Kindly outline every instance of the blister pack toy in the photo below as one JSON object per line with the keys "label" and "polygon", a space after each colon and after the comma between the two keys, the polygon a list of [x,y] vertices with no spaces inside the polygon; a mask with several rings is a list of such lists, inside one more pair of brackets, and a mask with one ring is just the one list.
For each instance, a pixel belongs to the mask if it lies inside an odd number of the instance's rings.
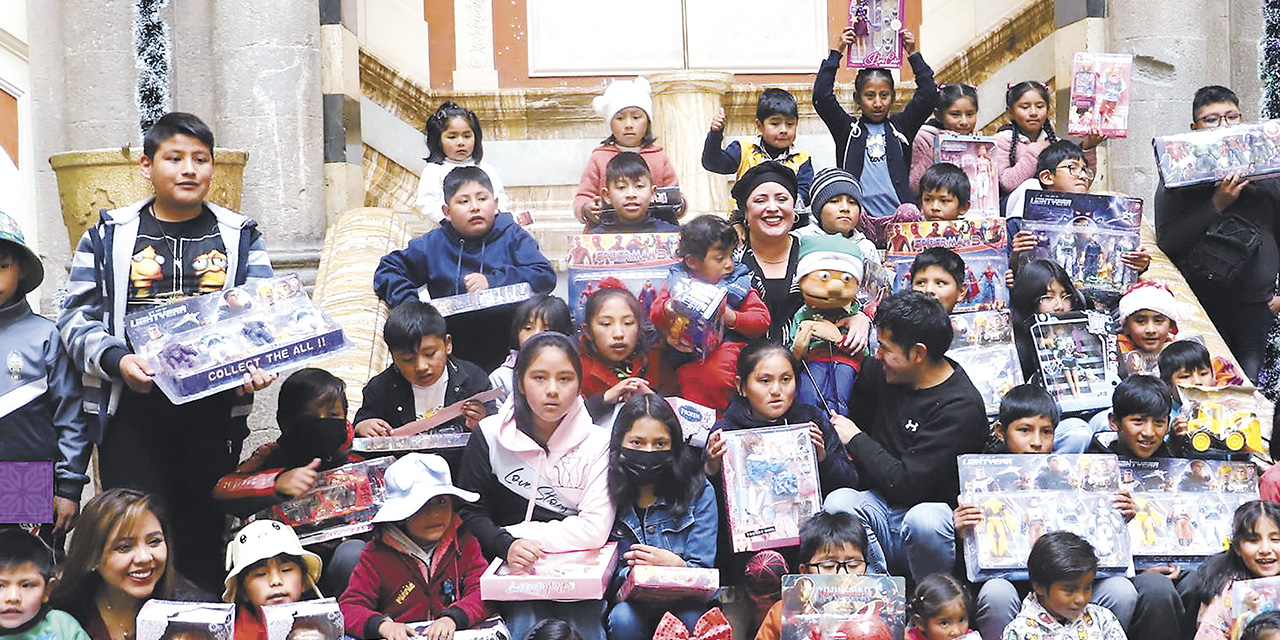
{"label": "blister pack toy", "polygon": [[1118,354],[1115,336],[1107,330],[1107,316],[1092,312],[1072,312],[1057,315],[1037,314],[1031,332],[1041,373],[1041,384],[1058,402],[1063,412],[1110,408],[1112,392],[1119,383]]}
{"label": "blister pack toy", "polygon": [[679,278],[670,282],[670,309],[674,316],[667,331],[667,341],[678,350],[696,355],[703,360],[720,345],[724,335],[723,312],[727,302],[727,291],[723,288],[689,278]]}
{"label": "blister pack toy", "polygon": [[341,327],[310,302],[297,273],[259,281],[254,287],[236,287],[129,314],[125,319],[126,333],[133,351],[146,359],[154,372],[154,382],[173,403],[182,404],[242,385],[249,366],[255,366],[269,373],[275,373],[299,367],[327,357],[349,346]]}
{"label": "blister pack toy", "polygon": [[901,35],[904,28],[905,10],[905,0],[850,0],[847,25],[854,28],[855,39],[848,49],[846,57],[846,68],[901,68],[905,59]]}
{"label": "blister pack toy", "polygon": [[935,162],[952,164],[962,169],[968,178],[970,187],[970,206],[965,218],[1000,217],[999,189],[998,176],[993,159],[995,154],[995,140],[994,136],[964,135],[943,131],[935,139]]}
{"label": "blister pack toy", "polygon": [[445,317],[474,311],[519,303],[529,299],[533,294],[531,287],[528,283],[519,283],[492,288],[440,298],[431,299],[426,284],[417,291],[421,301],[430,303]]}
{"label": "blister pack toy", "polygon": [[546,553],[525,573],[512,573],[503,558],[495,558],[480,578],[480,588],[483,600],[512,601],[543,600],[566,601],[601,600],[617,563],[616,542],[610,542],[598,549],[558,553]]}
{"label": "blister pack toy", "polygon": [[266,518],[279,521],[293,527],[303,546],[372,530],[372,519],[386,499],[385,470],[394,461],[394,457],[388,456],[342,466],[320,473],[312,489],[294,499],[262,510],[252,516],[249,521]]}
{"label": "blister pack toy", "polygon": [[904,633],[906,617],[906,587],[904,578],[885,576],[862,576],[846,574],[789,574],[782,577],[781,639],[786,640],[844,640],[850,638],[882,640],[902,639]]}
{"label": "blister pack toy", "polygon": [[1153,458],[1145,460],[1127,459],[1120,461],[1120,488],[1131,493],[1136,514],[1127,527],[1136,569],[1172,564],[1188,568],[1196,566],[1209,556],[1225,550],[1231,535],[1231,524],[1236,509],[1245,502],[1258,499],[1258,470],[1252,463],[1194,459]]}
{"label": "blister pack toy", "polygon": [[1189,445],[1198,452],[1205,452],[1211,449],[1235,452],[1244,451],[1264,456],[1268,454],[1275,406],[1252,387],[1227,386],[1218,388],[1178,387],[1182,408],[1181,416],[1188,418],[1186,431]]}
{"label": "blister pack toy", "polygon": [[1245,627],[1256,617],[1263,613],[1280,609],[1280,576],[1245,580],[1237,580],[1231,583],[1230,589],[1231,627],[1229,638],[1233,640],[1239,640]]}
{"label": "blister pack toy", "polygon": [[945,355],[961,365],[982,396],[988,417],[998,415],[1001,398],[1011,389],[1024,381],[1015,346],[1009,313],[1006,309],[952,314],[953,341]]}
{"label": "blister pack toy", "polygon": [[352,449],[358,452],[396,453],[418,451],[440,451],[450,449],[461,449],[466,447],[469,441],[471,433],[435,432],[427,432],[404,436],[389,436],[363,437],[353,438]]}
{"label": "blister pack toy", "polygon": [[343,637],[344,627],[344,620],[337,601],[331,597],[315,600],[309,600],[286,604],[266,605],[262,607],[263,619],[267,640],[294,640],[300,638],[320,638],[336,640]]}
{"label": "blister pack toy", "polygon": [[659,602],[667,602],[687,600],[702,601],[709,600],[718,591],[720,583],[720,569],[710,568],[643,565],[634,565],[630,570],[618,593],[618,601]]}
{"label": "blister pack toy", "polygon": [[1141,222],[1143,203],[1141,199],[1122,196],[1031,190],[1026,193],[1022,230],[1032,232],[1037,238],[1037,247],[1023,256],[1024,261],[1043,259],[1062,265],[1077,288],[1083,292],[1119,295],[1137,280],[1138,273],[1121,262],[1121,257],[1125,252],[1136,251],[1141,243]]}
{"label": "blister pack toy", "polygon": [[1175,187],[1220,181],[1232,173],[1239,173],[1242,177],[1259,178],[1280,174],[1280,119],[1261,122],[1210,128],[1154,138],[1153,145],[1158,168],[1165,187]]}
{"label": "blister pack toy", "polygon": [[821,492],[816,460],[810,435],[811,423],[726,431],[721,432],[725,446],[723,470],[728,518],[734,552],[752,551],[798,544],[800,525],[821,508]]}
{"label": "blister pack toy", "polygon": [[[510,632],[501,616],[492,616],[469,626],[467,629],[458,629],[453,632],[453,640],[512,640]],[[413,633],[420,637],[426,637],[426,631],[435,620],[406,623]]]}
{"label": "blister pack toy", "polygon": [[964,281],[960,284],[962,295],[954,310],[958,312],[1006,308],[1008,303],[1008,289],[1004,283],[1004,274],[1008,267],[1007,233],[1004,221],[994,218],[948,221],[930,221],[895,223],[890,230],[889,247],[886,258],[894,274],[893,293],[910,290],[910,266],[920,252],[933,247],[944,247],[957,253],[965,263]]}
{"label": "blister pack toy", "polygon": [[1073,56],[1070,95],[1070,107],[1068,111],[1068,134],[1075,136],[1099,134],[1112,138],[1124,138],[1128,136],[1129,110],[1132,82],[1133,59],[1132,55],[1078,52]]}
{"label": "blister pack toy", "polygon": [[642,310],[646,316],[659,291],[667,282],[670,267],[678,261],[679,233],[634,233],[630,234],[586,234],[570,236],[567,266],[568,303],[576,326],[583,324],[586,300],[598,289],[600,281],[610,277],[621,280],[641,303]]}
{"label": "blister pack toy", "polygon": [[138,640],[159,640],[164,637],[179,637],[178,634],[186,634],[185,637],[203,640],[232,640],[234,636],[235,605],[230,603],[148,600],[143,605],[137,616],[134,638]]}
{"label": "blister pack toy", "polygon": [[1119,489],[1118,458],[1108,454],[1023,454],[999,454],[995,455],[962,455],[958,460],[961,491],[960,504],[979,507],[984,515],[982,523],[968,530],[964,537],[964,550],[969,579],[973,582],[995,578],[1026,579],[1026,561],[1031,548],[1040,536],[1050,531],[1067,530],[1082,536],[1092,544],[1099,559],[1098,575],[1123,575],[1131,560],[1125,520],[1112,501]]}
{"label": "blister pack toy", "polygon": [[[678,186],[670,186],[666,187],[655,187],[652,198],[646,211],[646,215],[678,226],[680,217],[685,211],[687,204]],[[606,199],[602,199],[601,205],[600,218],[602,224],[611,224],[617,222],[617,213],[613,203]]]}

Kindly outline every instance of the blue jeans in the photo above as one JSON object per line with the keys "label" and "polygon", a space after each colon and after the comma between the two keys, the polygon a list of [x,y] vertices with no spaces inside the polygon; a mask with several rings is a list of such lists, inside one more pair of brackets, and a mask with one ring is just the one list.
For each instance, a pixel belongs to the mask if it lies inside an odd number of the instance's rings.
{"label": "blue jeans", "polygon": [[[975,603],[976,612],[973,627],[977,629],[984,640],[1000,640],[1004,629],[1017,615],[1021,609],[1022,601],[1018,588],[1010,581],[1002,579],[993,579],[983,583]],[[1111,610],[1125,630],[1129,631],[1138,599],[1138,593],[1133,583],[1125,577],[1110,577],[1095,580],[1091,602]],[[1023,588],[1027,589],[1027,583],[1022,582]]]}
{"label": "blue jeans", "polygon": [[931,574],[952,572],[955,561],[955,539],[952,507],[944,503],[921,503],[908,508],[892,508],[875,492],[841,488],[828,495],[824,503],[824,509],[829,512],[847,512],[859,517],[865,526],[868,540],[867,558],[868,573],[903,575],[903,570],[908,570],[916,582]]}
{"label": "blue jeans", "polygon": [[851,364],[829,361],[814,362],[806,361],[805,366],[807,373],[802,370],[797,386],[797,397],[800,403],[822,408],[847,416],[848,399],[858,373]]}
{"label": "blue jeans", "polygon": [[648,640],[652,638],[659,622],[665,612],[669,611],[683,622],[691,634],[698,620],[707,609],[706,605],[686,602],[678,602],[665,604],[647,603],[632,603],[623,601],[616,604],[609,612],[607,618],[608,636],[610,640]]}
{"label": "blue jeans", "polygon": [[523,639],[532,628],[544,619],[557,618],[565,621],[581,634],[583,640],[606,640],[603,623],[604,600],[561,602],[553,601],[513,601],[500,603],[500,610],[513,640]]}

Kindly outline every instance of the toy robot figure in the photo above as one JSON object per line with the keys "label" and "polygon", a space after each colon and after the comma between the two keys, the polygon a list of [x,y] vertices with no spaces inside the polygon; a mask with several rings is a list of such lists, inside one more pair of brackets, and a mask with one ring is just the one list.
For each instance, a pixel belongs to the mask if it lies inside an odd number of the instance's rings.
{"label": "toy robot figure", "polygon": [[1075,340],[1069,336],[1060,336],[1054,340],[1055,355],[1061,367],[1066,382],[1073,397],[1080,397],[1080,381],[1079,346]]}
{"label": "toy robot figure", "polygon": [[274,341],[274,336],[270,328],[265,322],[258,320],[251,320],[244,322],[241,333],[253,346],[265,346],[270,344]]}
{"label": "toy robot figure", "polygon": [[1075,268],[1077,261],[1077,248],[1076,239],[1074,234],[1064,234],[1055,241],[1055,248],[1056,262],[1064,267],[1068,270],[1068,274],[1074,280],[1078,279]]}
{"label": "toy robot figure", "polygon": [[1025,529],[1028,535],[1029,547],[1034,545],[1037,540],[1046,533],[1047,529],[1046,523],[1048,519],[1044,508],[1038,498],[1034,498],[1029,501],[1024,518]]}
{"label": "toy robot figure", "polygon": [[232,342],[222,335],[214,334],[202,339],[200,343],[201,349],[205,351],[213,362],[218,363],[223,363],[232,360],[239,354],[239,350]]}
{"label": "toy robot figure", "polygon": [[1189,506],[1184,500],[1176,500],[1173,505],[1170,515],[1170,519],[1173,525],[1177,544],[1182,547],[1189,546],[1194,542],[1194,527]]}
{"label": "toy robot figure", "polygon": [[1156,523],[1163,520],[1155,506],[1149,499],[1139,496],[1133,496],[1136,514],[1133,521],[1139,530],[1139,539],[1144,547],[1151,548],[1155,546],[1158,540]]}
{"label": "toy robot figure", "polygon": [[1009,542],[1009,535],[1012,528],[1010,522],[1012,517],[1003,501],[997,498],[990,498],[983,502],[982,507],[985,516],[983,527],[992,556],[999,558],[1009,557],[1010,553]]}
{"label": "toy robot figure", "polygon": [[179,343],[175,342],[164,347],[159,353],[159,357],[164,366],[170,369],[177,370],[191,369],[197,366],[199,353],[195,348]]}

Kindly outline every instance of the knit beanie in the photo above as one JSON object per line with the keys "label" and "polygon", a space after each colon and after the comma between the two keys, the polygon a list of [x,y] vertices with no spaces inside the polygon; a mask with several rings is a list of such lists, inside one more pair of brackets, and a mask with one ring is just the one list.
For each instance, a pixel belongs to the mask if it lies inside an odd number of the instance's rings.
{"label": "knit beanie", "polygon": [[650,84],[646,78],[640,76],[632,80],[616,80],[610,83],[603,94],[594,98],[592,104],[595,112],[610,123],[618,112],[628,107],[638,107],[644,111],[652,124],[652,100]]}
{"label": "knit beanie", "polygon": [[8,243],[16,245],[18,261],[23,264],[24,276],[18,283],[18,289],[16,293],[21,296],[25,296],[41,284],[44,276],[43,266],[37,254],[27,245],[23,232],[14,219],[5,213],[0,212],[0,243]]}
{"label": "knit beanie", "polygon": [[734,184],[731,194],[736,203],[738,212],[744,212],[750,195],[759,185],[772,182],[782,185],[794,199],[798,191],[798,184],[795,172],[786,166],[776,161],[767,161],[753,167],[744,173]]}
{"label": "knit beanie", "polygon": [[1176,327],[1182,305],[1177,301],[1172,292],[1165,284],[1156,281],[1145,280],[1134,283],[1121,298],[1118,305],[1119,321],[1123,325],[1131,314],[1144,309],[1156,312],[1170,318]]}
{"label": "knit beanie", "polygon": [[839,235],[817,235],[815,236],[804,236],[800,240],[796,278],[802,278],[810,273],[821,270],[830,270],[848,273],[861,281],[863,273],[863,255],[854,241]]}
{"label": "knit beanie", "polygon": [[811,189],[811,209],[814,221],[821,227],[821,210],[829,201],[840,195],[846,195],[855,199],[861,207],[865,208],[860,185],[854,176],[848,172],[837,168],[829,168],[816,173]]}

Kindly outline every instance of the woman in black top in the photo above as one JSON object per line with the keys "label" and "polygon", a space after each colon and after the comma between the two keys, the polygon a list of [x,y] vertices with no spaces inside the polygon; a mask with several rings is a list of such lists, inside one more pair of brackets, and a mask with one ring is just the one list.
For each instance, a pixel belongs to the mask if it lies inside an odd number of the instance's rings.
{"label": "woman in black top", "polygon": [[737,207],[733,219],[745,225],[745,236],[739,260],[752,270],[752,285],[769,309],[771,321],[767,339],[777,342],[782,340],[787,325],[803,302],[795,281],[800,242],[790,234],[797,221],[795,207],[798,179],[788,167],[771,160],[760,164],[747,171],[735,184],[732,191]]}

